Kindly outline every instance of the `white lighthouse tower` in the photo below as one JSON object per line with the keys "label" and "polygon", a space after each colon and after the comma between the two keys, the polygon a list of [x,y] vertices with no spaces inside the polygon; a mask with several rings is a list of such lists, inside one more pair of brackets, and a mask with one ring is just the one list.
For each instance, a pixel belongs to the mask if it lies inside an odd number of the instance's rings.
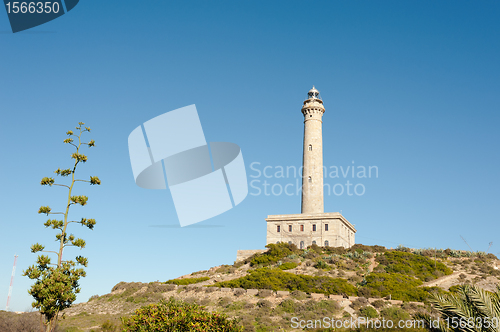
{"label": "white lighthouse tower", "polygon": [[322,101],[317,90],[313,87],[308,93],[308,99],[303,102],[302,113],[304,116],[303,176],[302,179],[302,198],[301,213],[306,214],[324,213],[323,182],[323,155],[322,132],[322,117],[325,111]]}
{"label": "white lighthouse tower", "polygon": [[301,110],[304,118],[303,162],[301,214],[269,215],[267,219],[267,244],[283,242],[292,243],[303,249],[313,244],[320,246],[351,247],[355,242],[355,236],[356,230],[353,225],[344,218],[341,213],[324,213],[323,174],[323,157],[322,122],[325,109],[318,90],[313,86],[304,102]]}

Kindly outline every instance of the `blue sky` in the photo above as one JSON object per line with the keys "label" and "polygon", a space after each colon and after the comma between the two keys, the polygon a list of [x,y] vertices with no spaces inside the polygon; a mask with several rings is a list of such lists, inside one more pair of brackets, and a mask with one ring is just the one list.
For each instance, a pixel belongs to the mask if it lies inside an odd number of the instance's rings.
{"label": "blue sky", "polygon": [[117,282],[165,280],[236,260],[236,250],[264,248],[266,238],[266,215],[300,213],[300,195],[255,195],[255,188],[238,207],[193,227],[177,228],[178,220],[169,191],[144,190],[135,185],[129,161],[127,139],[132,130],[152,117],[195,103],[208,141],[234,142],[241,147],[250,181],[259,179],[277,187],[296,182],[296,178],[255,178],[254,168],[300,166],[302,156],[302,102],[313,84],[320,90],[326,109],[323,125],[324,166],[377,166],[378,178],[327,178],[324,183],[343,185],[347,182],[364,185],[365,195],[325,195],[325,212],[340,212],[357,227],[356,243],[379,245],[468,249],[460,234],[474,250],[485,251],[492,240],[491,252],[500,253],[498,212],[499,190],[500,61],[500,4],[496,1],[467,2],[463,1],[301,1],[148,1],[109,1],[83,1],[69,13],[53,21],[30,30],[12,35],[6,13],[0,10],[0,132],[2,161],[0,268],[0,300],[6,302],[14,254],[19,255],[10,309],[27,310],[32,302],[27,290],[32,281],[20,274],[37,259],[28,249],[35,241],[52,246],[54,233],[42,226],[46,218],[36,213],[41,204],[57,208],[64,204],[65,189],[39,186],[40,179],[70,164],[71,148],[63,144],[64,134],[81,120],[91,127],[96,147],[88,153],[89,161],[79,169],[81,176],[98,175],[103,183],[100,187],[77,186],[75,193],[89,195],[88,206],[72,210],[73,217],[94,217],[98,222],[93,232],[74,225],[73,232],[87,241],[85,250],[68,249],[66,258],[81,254],[89,258],[88,276],[81,281],[82,291],[77,301],[85,301],[94,294],[106,294]]}

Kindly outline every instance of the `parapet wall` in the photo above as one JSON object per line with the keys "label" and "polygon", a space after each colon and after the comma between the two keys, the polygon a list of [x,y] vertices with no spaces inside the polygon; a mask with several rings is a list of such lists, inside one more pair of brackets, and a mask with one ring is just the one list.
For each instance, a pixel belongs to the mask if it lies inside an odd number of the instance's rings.
{"label": "parapet wall", "polygon": [[236,262],[245,260],[255,254],[260,253],[267,251],[267,249],[261,249],[259,250],[238,250],[237,253]]}

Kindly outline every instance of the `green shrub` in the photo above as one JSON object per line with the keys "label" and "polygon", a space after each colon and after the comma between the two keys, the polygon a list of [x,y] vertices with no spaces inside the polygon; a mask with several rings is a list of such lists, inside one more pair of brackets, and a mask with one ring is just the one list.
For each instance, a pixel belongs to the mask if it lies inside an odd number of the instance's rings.
{"label": "green shrub", "polygon": [[322,254],[323,252],[322,248],[320,247],[316,244],[313,244],[306,249],[309,249],[316,252],[318,254]]}
{"label": "green shrub", "polygon": [[314,266],[315,268],[319,269],[330,270],[331,268],[327,263],[322,260],[318,260]]}
{"label": "green shrub", "polygon": [[297,251],[297,247],[295,245],[281,242],[277,244],[269,244],[265,246],[269,249],[265,252],[260,254],[256,254],[249,258],[250,265],[252,266],[261,265],[265,266],[276,263],[280,260],[292,254]]}
{"label": "green shrub", "polygon": [[238,325],[238,321],[229,319],[223,314],[215,312],[206,312],[204,308],[194,304],[188,304],[171,298],[169,301],[163,301],[143,307],[135,311],[133,315],[129,317],[122,318],[123,325],[125,330],[131,332],[151,332],[155,331],[178,332],[189,332],[193,331],[216,332],[222,331],[227,332],[239,332],[243,331],[243,327]]}
{"label": "green shrub", "polygon": [[196,278],[191,278],[175,279],[169,280],[165,282],[166,284],[185,285],[193,284],[198,283],[209,280],[211,278],[207,277],[194,277]]}
{"label": "green shrub", "polygon": [[371,303],[373,307],[377,308],[378,309],[382,308],[386,305],[384,301],[382,300],[375,300],[375,301]]}
{"label": "green shrub", "polygon": [[282,311],[287,313],[291,313],[291,314],[295,312],[297,307],[296,302],[290,299],[286,299],[279,304],[278,308]]}
{"label": "green shrub", "polygon": [[359,244],[354,244],[353,246],[349,248],[350,253],[351,252],[361,249],[361,251],[365,252],[378,253],[382,253],[388,250],[385,247],[377,245],[370,246]]}
{"label": "green shrub", "polygon": [[120,327],[117,325],[116,325],[108,320],[106,320],[101,326],[101,330],[104,331],[113,332],[118,331]]}
{"label": "green shrub", "polygon": [[229,311],[235,311],[243,309],[246,302],[240,301],[236,301],[232,303],[227,307],[228,312]]}
{"label": "green shrub", "polygon": [[287,262],[285,263],[284,263],[278,266],[281,270],[287,270],[296,268],[298,266],[297,263],[293,262]]}
{"label": "green shrub", "polygon": [[413,276],[423,281],[427,279],[434,280],[437,276],[450,275],[453,271],[441,262],[436,262],[428,257],[413,254],[413,253],[401,251],[389,251],[379,256],[375,259],[382,265],[385,265],[385,271],[389,273],[398,273]]}
{"label": "green shrub", "polygon": [[364,286],[370,288],[372,297],[385,297],[391,295],[392,299],[407,301],[423,301],[430,295],[426,288],[418,288],[423,282],[410,276],[397,273],[372,273],[365,277]]}
{"label": "green shrub", "polygon": [[377,310],[370,306],[366,306],[359,309],[359,315],[357,316],[369,318],[373,319],[378,317],[378,313]]}
{"label": "green shrub", "polygon": [[406,312],[400,308],[396,307],[389,307],[384,309],[380,312],[382,317],[383,317],[388,320],[392,320],[394,322],[410,320],[410,315]]}
{"label": "green shrub", "polygon": [[340,311],[341,307],[338,303],[337,301],[329,300],[322,300],[320,301],[310,301],[313,303],[313,307],[311,309],[317,311],[315,312],[320,312],[326,314],[336,314]]}
{"label": "green shrub", "polygon": [[90,297],[88,301],[89,303],[91,301],[99,298],[99,295],[94,295]]}
{"label": "green shrub", "polygon": [[296,291],[292,291],[290,295],[294,298],[298,300],[303,300],[307,298],[307,294],[306,293],[299,290],[294,290]]}
{"label": "green shrub", "polygon": [[218,305],[222,307],[228,307],[232,302],[231,298],[227,297],[221,297],[218,301]]}
{"label": "green shrub", "polygon": [[362,297],[360,297],[350,303],[350,307],[356,310],[369,304],[369,302],[366,298]]}
{"label": "green shrub", "polygon": [[270,301],[263,299],[262,299],[257,302],[257,306],[260,308],[268,308],[272,307],[272,305]]}
{"label": "green shrub", "polygon": [[275,291],[282,290],[292,291],[299,290],[308,293],[339,294],[356,295],[358,290],[345,280],[326,276],[320,276],[298,275],[280,270],[281,269],[261,268],[252,271],[247,275],[243,277],[227,281],[215,283],[215,286],[222,287],[252,289],[270,289]]}

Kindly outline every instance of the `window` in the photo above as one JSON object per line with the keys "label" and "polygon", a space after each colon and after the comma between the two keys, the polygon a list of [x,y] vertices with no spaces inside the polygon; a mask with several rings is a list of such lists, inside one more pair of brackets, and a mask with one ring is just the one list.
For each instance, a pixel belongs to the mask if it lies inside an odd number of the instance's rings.
{"label": "window", "polygon": [[280,225],[278,225],[277,228],[277,232],[280,232]]}
{"label": "window", "polygon": [[288,244],[291,245],[293,243],[290,241],[288,241]]}
{"label": "window", "polygon": [[308,182],[311,183],[312,181],[312,179],[310,175],[308,178]]}
{"label": "window", "polygon": [[300,225],[300,231],[302,231],[303,233],[304,229],[304,225]]}
{"label": "window", "polygon": [[328,224],[325,224],[325,231],[328,231]]}
{"label": "window", "polygon": [[300,249],[304,249],[304,241],[301,241],[300,244]]}
{"label": "window", "polygon": [[311,151],[312,151],[312,145],[309,145],[308,150]]}
{"label": "window", "polygon": [[329,242],[327,239],[324,243],[324,246],[327,247],[329,246]]}
{"label": "window", "polygon": [[316,224],[313,224],[312,227],[312,231],[314,231],[315,233],[316,229]]}
{"label": "window", "polygon": [[317,241],[312,241],[312,245],[313,243],[315,246],[316,242]]}
{"label": "window", "polygon": [[288,229],[289,227],[289,232],[292,232],[292,225],[289,225]]}

